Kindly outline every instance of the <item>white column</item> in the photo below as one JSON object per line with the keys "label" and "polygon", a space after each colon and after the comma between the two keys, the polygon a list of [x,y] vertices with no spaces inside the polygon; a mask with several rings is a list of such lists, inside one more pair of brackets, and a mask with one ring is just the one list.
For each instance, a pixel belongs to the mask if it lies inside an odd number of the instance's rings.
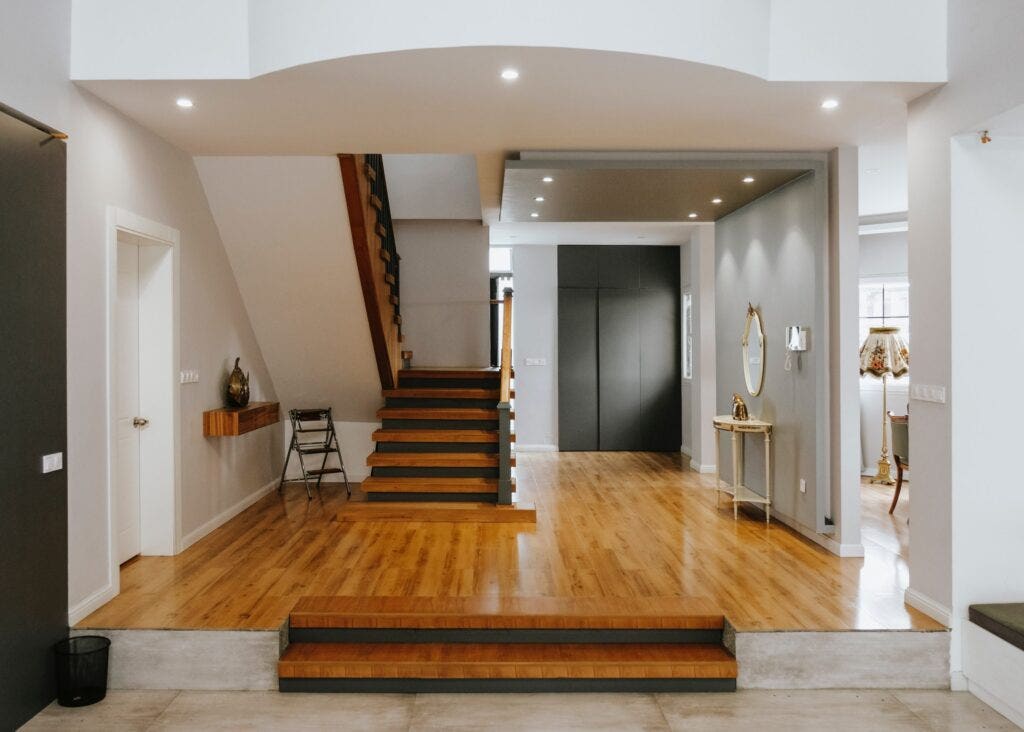
{"label": "white column", "polygon": [[694,343],[692,403],[691,417],[692,421],[691,437],[695,463],[700,464],[705,471],[710,471],[715,454],[715,438],[712,420],[716,413],[716,353],[715,330],[715,241],[714,224],[702,224],[695,229],[690,241],[691,271],[691,283],[693,298]]}

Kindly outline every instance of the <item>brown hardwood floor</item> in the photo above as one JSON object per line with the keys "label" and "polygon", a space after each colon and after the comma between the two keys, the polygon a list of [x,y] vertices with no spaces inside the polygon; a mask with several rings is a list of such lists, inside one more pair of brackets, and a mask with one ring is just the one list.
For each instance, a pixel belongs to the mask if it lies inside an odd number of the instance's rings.
{"label": "brown hardwood floor", "polygon": [[679,455],[647,453],[520,453],[517,471],[517,499],[537,503],[537,525],[405,522],[338,522],[334,516],[345,501],[344,492],[326,485],[322,498],[307,502],[302,487],[289,486],[284,499],[272,494],[176,557],[139,557],[121,568],[121,594],[78,625],[93,628],[220,628],[277,629],[302,595],[570,597],[701,597],[718,607],[739,630],[939,629],[940,625],[902,603],[907,577],[906,559],[877,541],[865,540],[866,557],[840,559],[775,521],[767,529],[758,513],[733,518],[731,506],[716,510],[712,478],[685,469]]}

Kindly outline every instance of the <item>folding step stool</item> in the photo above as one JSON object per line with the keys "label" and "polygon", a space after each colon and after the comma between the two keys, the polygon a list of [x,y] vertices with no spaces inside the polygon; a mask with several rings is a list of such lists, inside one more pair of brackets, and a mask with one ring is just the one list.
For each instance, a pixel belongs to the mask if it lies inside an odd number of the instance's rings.
{"label": "folding step stool", "polygon": [[[351,491],[332,417],[332,408],[295,409],[288,411],[292,427],[292,437],[277,492],[282,491],[289,462],[293,451],[298,454],[308,498],[312,498],[310,479],[316,477],[316,487],[319,492],[323,475],[340,473],[343,475],[348,497],[351,497]],[[321,467],[315,469],[307,469],[303,456],[322,455]],[[337,468],[326,468],[326,462],[331,454],[337,454],[339,464]],[[323,434],[323,439],[308,440],[304,441],[300,440],[300,434]]]}

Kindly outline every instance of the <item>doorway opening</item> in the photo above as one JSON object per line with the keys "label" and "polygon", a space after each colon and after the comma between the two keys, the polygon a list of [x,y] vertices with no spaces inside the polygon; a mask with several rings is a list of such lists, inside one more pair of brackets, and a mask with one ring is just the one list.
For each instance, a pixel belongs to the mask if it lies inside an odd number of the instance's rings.
{"label": "doorway opening", "polygon": [[118,566],[137,555],[173,555],[180,544],[178,477],[179,473],[178,358],[178,231],[122,210],[111,208],[108,212],[108,485],[110,537],[111,584],[118,589]]}

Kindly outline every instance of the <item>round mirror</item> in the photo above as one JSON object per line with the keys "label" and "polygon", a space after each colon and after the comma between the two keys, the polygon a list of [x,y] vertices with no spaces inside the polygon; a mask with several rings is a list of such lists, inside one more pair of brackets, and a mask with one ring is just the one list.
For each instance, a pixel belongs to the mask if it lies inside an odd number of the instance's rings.
{"label": "round mirror", "polygon": [[764,359],[765,347],[763,326],[759,312],[749,303],[742,343],[742,353],[744,373],[747,389],[750,395],[757,396],[761,393],[764,377]]}

